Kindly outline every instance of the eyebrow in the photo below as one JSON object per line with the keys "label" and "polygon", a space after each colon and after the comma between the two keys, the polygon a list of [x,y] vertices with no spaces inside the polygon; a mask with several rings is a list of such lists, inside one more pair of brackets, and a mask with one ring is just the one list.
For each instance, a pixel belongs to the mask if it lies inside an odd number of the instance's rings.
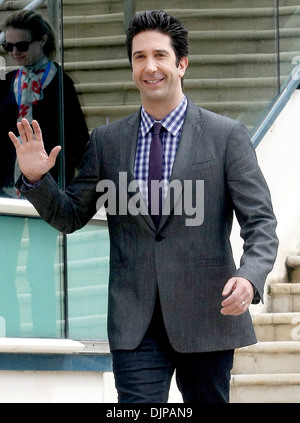
{"label": "eyebrow", "polygon": [[[157,53],[165,53],[169,55],[169,52],[167,50],[163,49],[155,49],[154,51]],[[134,51],[132,54],[132,56],[134,56],[140,54],[144,52],[144,50],[136,50],[138,51]]]}

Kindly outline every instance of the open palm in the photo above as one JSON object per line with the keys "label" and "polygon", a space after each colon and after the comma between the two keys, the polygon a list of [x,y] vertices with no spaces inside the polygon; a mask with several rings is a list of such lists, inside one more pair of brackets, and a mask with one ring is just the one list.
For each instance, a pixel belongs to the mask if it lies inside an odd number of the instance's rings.
{"label": "open palm", "polygon": [[44,174],[48,172],[55,164],[57,156],[61,149],[60,145],[53,148],[49,155],[45,151],[41,130],[38,122],[34,120],[31,127],[29,123],[26,119],[22,119],[22,121],[17,123],[20,139],[12,132],[9,132],[9,136],[15,147],[20,169],[23,174],[30,183],[34,183],[40,180]]}

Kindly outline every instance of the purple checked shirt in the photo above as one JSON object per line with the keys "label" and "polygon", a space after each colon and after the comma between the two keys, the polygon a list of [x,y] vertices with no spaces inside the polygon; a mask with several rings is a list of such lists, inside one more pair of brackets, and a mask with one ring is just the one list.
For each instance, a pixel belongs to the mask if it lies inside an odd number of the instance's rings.
{"label": "purple checked shirt", "polygon": [[[183,98],[179,105],[170,113],[160,121],[165,130],[161,133],[164,155],[162,171],[164,183],[163,195],[166,197],[167,193],[168,182],[171,174],[177,150],[181,136],[181,132],[184,121],[187,108],[187,99],[184,95]],[[134,170],[134,176],[138,183],[139,189],[146,205],[148,204],[148,189],[147,185],[148,177],[148,171],[150,147],[152,136],[151,129],[156,121],[142,107],[141,112],[141,119],[138,137]]]}

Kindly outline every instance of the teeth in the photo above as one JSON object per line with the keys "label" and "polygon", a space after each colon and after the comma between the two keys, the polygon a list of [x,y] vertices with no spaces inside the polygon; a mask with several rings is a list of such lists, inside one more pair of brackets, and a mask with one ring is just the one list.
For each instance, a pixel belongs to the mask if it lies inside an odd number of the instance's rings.
{"label": "teeth", "polygon": [[160,80],[155,80],[153,81],[147,80],[147,83],[154,84],[158,82]]}

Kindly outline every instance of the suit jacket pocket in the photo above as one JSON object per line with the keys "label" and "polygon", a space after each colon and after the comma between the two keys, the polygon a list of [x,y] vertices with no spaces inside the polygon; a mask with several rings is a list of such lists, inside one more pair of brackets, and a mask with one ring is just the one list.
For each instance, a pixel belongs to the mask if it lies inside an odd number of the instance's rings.
{"label": "suit jacket pocket", "polygon": [[199,267],[207,267],[224,266],[233,265],[234,267],[234,262],[232,258],[230,257],[217,257],[213,258],[201,259],[196,260],[196,266]]}
{"label": "suit jacket pocket", "polygon": [[213,158],[211,158],[201,162],[194,162],[191,167],[190,170],[190,172],[197,171],[205,171],[209,170],[210,173],[215,167],[216,169],[216,160]]}

